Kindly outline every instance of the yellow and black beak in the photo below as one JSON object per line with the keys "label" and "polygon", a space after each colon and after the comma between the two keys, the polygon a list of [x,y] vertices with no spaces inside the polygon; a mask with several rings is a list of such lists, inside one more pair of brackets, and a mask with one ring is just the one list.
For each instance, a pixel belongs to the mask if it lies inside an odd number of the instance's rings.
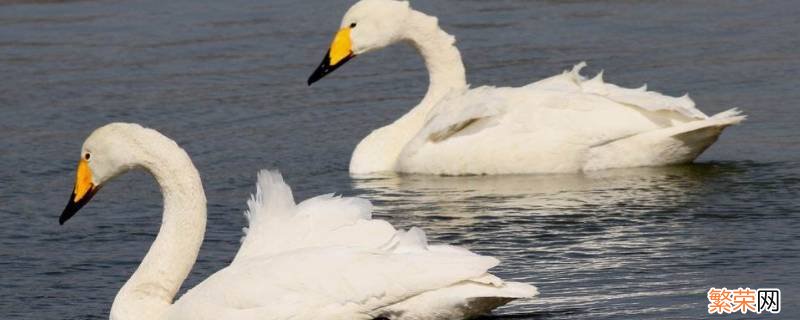
{"label": "yellow and black beak", "polygon": [[66,206],[59,219],[59,223],[62,225],[69,219],[77,213],[84,205],[90,201],[99,188],[94,185],[92,181],[92,173],[89,167],[87,160],[81,159],[78,164],[76,178],[75,186],[69,201]]}
{"label": "yellow and black beak", "polygon": [[352,44],[350,35],[351,29],[350,27],[345,27],[338,31],[333,40],[330,48],[317,68],[309,78],[307,82],[309,86],[335,70],[355,56],[352,51]]}

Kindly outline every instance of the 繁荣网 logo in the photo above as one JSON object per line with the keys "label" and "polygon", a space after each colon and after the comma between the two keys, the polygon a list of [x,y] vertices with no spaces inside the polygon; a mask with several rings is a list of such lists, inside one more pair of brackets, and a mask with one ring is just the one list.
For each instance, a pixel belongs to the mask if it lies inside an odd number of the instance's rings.
{"label": "\u7e41\u8363\u7f51 logo", "polygon": [[756,290],[748,288],[741,288],[729,290],[725,288],[718,289],[713,287],[707,293],[708,302],[708,314],[723,314],[740,313],[745,314],[749,312],[760,314],[763,312],[767,312],[775,314],[780,313],[781,303],[780,297],[781,295],[780,290],[776,288],[760,288]]}

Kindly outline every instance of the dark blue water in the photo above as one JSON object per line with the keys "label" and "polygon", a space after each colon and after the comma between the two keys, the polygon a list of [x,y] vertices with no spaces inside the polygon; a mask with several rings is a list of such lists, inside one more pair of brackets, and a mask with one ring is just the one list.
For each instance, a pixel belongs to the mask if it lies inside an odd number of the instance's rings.
{"label": "dark blue water", "polygon": [[800,208],[800,4],[795,1],[498,1],[457,0],[415,1],[412,6],[438,16],[445,30],[457,36],[471,84],[523,85],[588,60],[591,72],[605,70],[605,80],[634,88],[646,81],[652,89],[678,96],[687,91],[708,114],[739,106],[751,117],[743,125],[729,129],[694,165],[654,169],[619,170],[578,175],[487,177],[447,177],[407,176],[354,180],[346,173],[350,154],[356,143],[370,131],[397,118],[418,102],[428,85],[422,61],[411,49],[401,45],[359,57],[310,89],[304,82],[323,54],[350,1],[188,1],[16,1],[0,0],[0,259],[0,319],[106,319],[115,293],[136,267],[158,229],[161,200],[155,183],[143,173],[129,174],[107,185],[91,204],[63,227],[56,220],[68,198],[82,141],[95,128],[112,121],[136,122],[158,129],[185,146],[202,174],[209,202],[209,228],[200,259],[184,288],[190,287],[230,262],[238,245],[246,200],[260,168],[280,168],[300,199],[328,192],[367,196],[377,204],[378,215],[401,227],[422,226],[435,241],[454,243],[504,260],[496,274],[539,286],[541,297],[497,310],[499,315],[524,319],[705,319],[708,287],[779,287],[784,295],[781,315],[747,315],[748,319],[800,319]]}

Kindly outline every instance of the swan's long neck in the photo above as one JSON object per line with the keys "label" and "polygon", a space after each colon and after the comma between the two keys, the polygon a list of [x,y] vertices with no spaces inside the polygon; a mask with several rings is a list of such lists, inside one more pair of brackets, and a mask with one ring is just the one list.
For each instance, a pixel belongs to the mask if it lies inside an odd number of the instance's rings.
{"label": "swan's long neck", "polygon": [[409,17],[404,36],[419,52],[422,56],[429,74],[429,86],[424,99],[409,114],[420,113],[424,115],[447,94],[453,90],[460,90],[467,87],[464,67],[460,53],[454,44],[455,38],[441,29],[438,24],[438,19],[420,12],[412,11]]}
{"label": "swan's long neck", "polygon": [[186,153],[172,141],[162,136],[147,138],[146,143],[150,145],[143,153],[141,166],[149,172],[157,181],[163,195],[164,208],[162,222],[158,235],[136,271],[117,294],[111,310],[111,319],[117,320],[140,319],[159,319],[167,308],[171,305],[176,294],[195,262],[204,237],[206,222],[206,200],[199,174]]}
{"label": "swan's long neck", "polygon": [[413,10],[409,15],[401,38],[414,46],[422,56],[429,74],[429,84],[427,92],[419,104],[394,123],[374,131],[358,145],[351,160],[350,169],[351,173],[369,173],[383,171],[393,171],[396,162],[405,145],[421,130],[425,123],[431,110],[449,93],[455,90],[465,90],[468,86],[466,82],[465,69],[458,49],[454,46],[455,38],[441,29],[438,24],[438,18]]}

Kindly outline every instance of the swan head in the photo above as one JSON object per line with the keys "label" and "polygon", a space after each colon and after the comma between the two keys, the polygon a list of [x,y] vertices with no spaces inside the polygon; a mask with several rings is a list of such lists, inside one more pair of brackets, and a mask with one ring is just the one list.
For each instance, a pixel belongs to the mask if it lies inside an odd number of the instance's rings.
{"label": "swan head", "polygon": [[60,224],[64,223],[86,204],[106,182],[139,165],[142,159],[142,142],[153,132],[160,136],[155,130],[145,128],[137,124],[119,123],[112,123],[96,129],[84,142],[78,164],[73,192],[66,206],[59,219]]}
{"label": "swan head", "polygon": [[318,67],[308,79],[308,85],[312,84],[341,66],[354,57],[372,50],[383,48],[404,38],[405,27],[407,19],[412,10],[407,1],[389,0],[361,0],[350,8],[343,17],[340,27],[322,61]]}

